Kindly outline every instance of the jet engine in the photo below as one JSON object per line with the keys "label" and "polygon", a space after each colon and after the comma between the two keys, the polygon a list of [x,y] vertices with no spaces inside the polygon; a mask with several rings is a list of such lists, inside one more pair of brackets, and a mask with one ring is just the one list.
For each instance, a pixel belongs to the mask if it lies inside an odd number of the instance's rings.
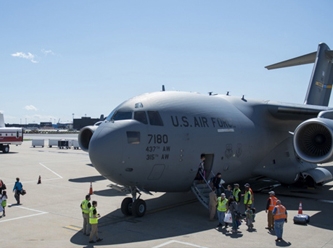
{"label": "jet engine", "polygon": [[297,127],[294,133],[294,137],[293,142],[295,150],[298,156],[303,160],[312,163],[325,163],[333,160],[333,150],[332,146],[333,136],[333,120],[324,118],[314,118],[303,122]]}
{"label": "jet engine", "polygon": [[89,148],[89,144],[92,136],[94,132],[98,127],[98,125],[93,125],[95,126],[87,126],[81,129],[78,136],[78,142],[80,147],[83,151],[88,152]]}

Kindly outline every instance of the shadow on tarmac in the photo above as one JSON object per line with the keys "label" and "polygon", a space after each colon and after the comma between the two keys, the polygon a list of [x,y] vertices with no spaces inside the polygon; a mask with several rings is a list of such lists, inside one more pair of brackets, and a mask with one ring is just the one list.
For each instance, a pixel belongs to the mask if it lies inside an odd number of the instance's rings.
{"label": "shadow on tarmac", "polygon": [[105,180],[106,179],[102,176],[92,176],[90,177],[85,177],[70,179],[68,180],[69,182],[80,183],[94,182],[99,181]]}
{"label": "shadow on tarmac", "polygon": [[106,190],[94,191],[95,196],[96,195],[101,196],[111,196],[109,197],[116,196],[124,196],[128,194],[124,193],[123,193],[114,189],[104,189]]}
{"label": "shadow on tarmac", "polygon": [[[217,229],[216,226],[217,222],[208,221],[208,212],[197,200],[191,191],[186,193],[167,193],[157,198],[146,200],[147,208],[147,212],[144,217],[138,218],[122,216],[120,209],[111,212],[99,220],[99,228],[103,241],[93,245],[106,245],[127,244],[146,241],[187,235],[188,234],[197,233],[211,229],[215,229],[223,235],[234,239],[242,238],[243,232],[233,233]],[[306,196],[297,196],[301,193],[295,193],[296,189],[289,187],[279,187],[275,189],[276,194],[290,213],[288,217],[289,223],[293,225],[293,216],[290,212],[298,210],[300,200],[302,201],[303,207],[303,213],[311,215],[308,211],[320,211],[311,216],[309,225],[330,230],[333,230],[332,221],[333,217],[331,213],[332,204],[320,201],[324,195],[324,199],[333,199],[333,191],[330,190],[331,186],[327,185],[317,189],[303,189],[301,194]],[[255,193],[256,212],[258,213],[265,210],[268,193]],[[72,243],[80,245],[87,245],[88,240],[85,243],[81,232],[77,232],[71,239]],[[114,196],[114,190],[104,190],[97,193],[106,196]],[[285,241],[276,242],[276,246],[290,246],[292,243]],[[239,211],[243,211],[244,206],[242,204]],[[256,228],[265,228],[263,226]],[[307,194],[308,190],[311,193]],[[242,225],[245,225],[243,221]]]}
{"label": "shadow on tarmac", "polygon": [[7,153],[0,152],[0,154],[3,154],[3,156],[9,155],[18,154],[18,152],[12,152],[10,151]]}

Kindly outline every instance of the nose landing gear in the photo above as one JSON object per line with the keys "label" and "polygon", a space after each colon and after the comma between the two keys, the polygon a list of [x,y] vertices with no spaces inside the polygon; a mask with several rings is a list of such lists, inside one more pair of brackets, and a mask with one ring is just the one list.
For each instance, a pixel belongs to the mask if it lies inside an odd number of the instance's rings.
{"label": "nose landing gear", "polygon": [[[144,200],[140,199],[141,194],[140,193],[136,188],[137,187],[130,187],[132,198],[131,197],[127,197],[122,201],[121,208],[122,213],[127,216],[131,216],[132,215],[136,217],[143,217],[146,211],[146,204]],[[139,197],[137,198],[136,199],[136,194],[139,193]]]}

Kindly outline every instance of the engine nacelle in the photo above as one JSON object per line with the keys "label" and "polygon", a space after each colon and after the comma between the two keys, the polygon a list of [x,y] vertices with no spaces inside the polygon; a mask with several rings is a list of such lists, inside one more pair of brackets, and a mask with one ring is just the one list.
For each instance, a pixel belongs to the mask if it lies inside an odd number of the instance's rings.
{"label": "engine nacelle", "polygon": [[94,132],[98,127],[99,126],[96,125],[92,126],[87,126],[81,129],[78,136],[78,141],[79,145],[82,150],[87,152],[89,149],[89,144],[92,136]]}
{"label": "engine nacelle", "polygon": [[294,137],[293,142],[295,150],[298,156],[303,160],[312,163],[324,163],[329,162],[333,160],[333,151],[332,147],[333,137],[333,120],[324,118],[312,118],[301,123],[296,129],[294,133]]}

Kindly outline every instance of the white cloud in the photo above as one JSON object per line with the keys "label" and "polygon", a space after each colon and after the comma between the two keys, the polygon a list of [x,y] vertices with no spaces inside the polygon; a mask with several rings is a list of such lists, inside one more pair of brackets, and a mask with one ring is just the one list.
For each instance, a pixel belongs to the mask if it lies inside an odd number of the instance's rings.
{"label": "white cloud", "polygon": [[32,105],[28,105],[23,108],[30,111],[31,110],[37,111],[37,108],[34,106]]}
{"label": "white cloud", "polygon": [[47,50],[43,49],[41,50],[42,52],[45,56],[50,55],[55,55],[55,53],[51,50]]}
{"label": "white cloud", "polygon": [[21,58],[30,60],[33,63],[38,63],[35,59],[35,55],[31,54],[30,52],[26,53],[20,52],[16,52],[18,53],[11,54],[11,56]]}

